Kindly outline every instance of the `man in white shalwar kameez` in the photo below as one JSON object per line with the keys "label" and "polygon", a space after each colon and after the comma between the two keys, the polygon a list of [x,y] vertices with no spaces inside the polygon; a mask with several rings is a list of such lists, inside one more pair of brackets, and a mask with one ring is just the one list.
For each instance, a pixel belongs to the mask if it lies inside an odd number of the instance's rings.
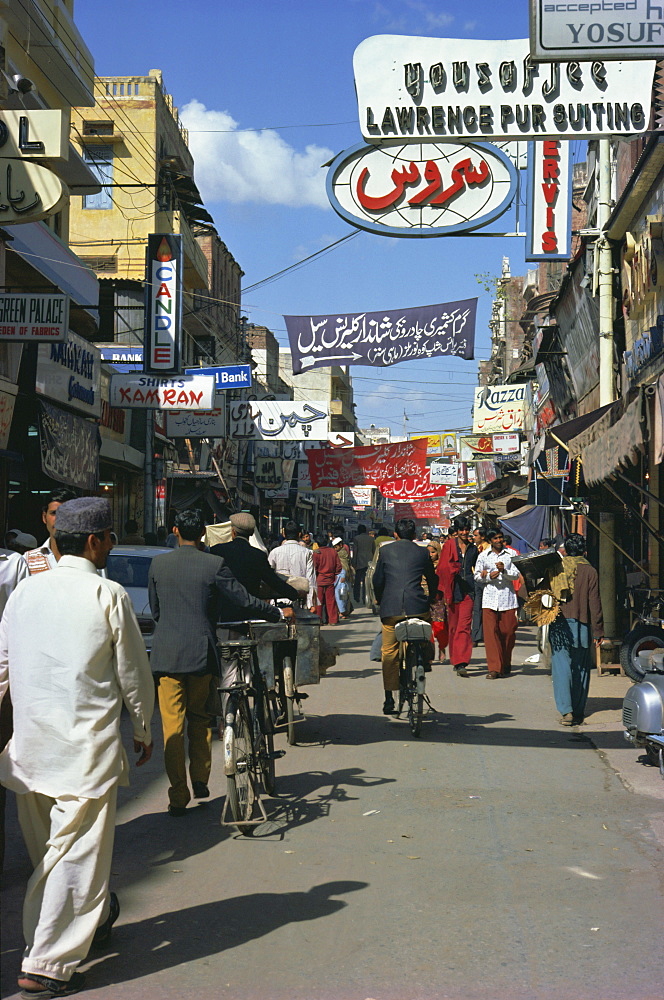
{"label": "man in white shalwar kameez", "polygon": [[118,784],[127,784],[127,760],[120,739],[120,715],[123,701],[129,711],[139,766],[151,757],[150,721],[154,702],[153,681],[144,645],[128,594],[119,584],[98,575],[112,546],[110,504],[102,498],[80,498],[63,503],[57,510],[56,540],[61,557],[55,569],[24,580],[9,598],[0,627],[0,701],[10,685],[14,709],[14,735],[0,757],[0,782],[15,792],[20,823],[34,869],[28,884],[23,911],[23,927],[26,944],[18,983],[24,997],[61,997],[80,990],[84,977],[74,970],[85,958],[94,939],[105,940],[120,910],[116,898],[109,890]]}

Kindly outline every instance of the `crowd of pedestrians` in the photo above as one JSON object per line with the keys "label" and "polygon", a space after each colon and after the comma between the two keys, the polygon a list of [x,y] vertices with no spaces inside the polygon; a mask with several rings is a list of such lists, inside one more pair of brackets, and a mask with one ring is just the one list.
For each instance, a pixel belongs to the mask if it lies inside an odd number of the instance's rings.
{"label": "crowd of pedestrians", "polygon": [[[441,654],[446,647],[456,676],[467,677],[474,644],[475,610],[480,609],[488,680],[510,677],[521,577],[506,535],[478,527],[471,537],[469,520],[460,516],[443,542],[428,535],[418,541],[413,520],[399,520],[394,529],[360,530],[350,544],[333,531],[313,538],[290,521],[269,553],[251,544],[257,524],[248,512],[230,518],[231,540],[205,550],[203,516],[196,510],[179,511],[172,529],[173,549],[151,559],[148,583],[149,604],[155,624],[150,660],[128,593],[103,573],[114,542],[110,504],[104,498],[77,498],[65,489],[48,496],[41,516],[49,538],[23,553],[9,546],[21,532],[10,533],[0,554],[0,695],[1,723],[0,784],[16,793],[19,821],[34,870],[27,887],[23,918],[25,946],[18,983],[24,997],[51,998],[78,992],[84,981],[77,969],[95,945],[106,943],[121,910],[109,884],[118,786],[127,783],[128,767],[119,732],[122,705],[128,712],[139,767],[152,757],[151,720],[156,692],[162,722],[170,817],[185,818],[190,800],[208,798],[213,715],[224,714],[214,695],[233,684],[232,665],[220,659],[219,642],[234,636],[233,625],[252,617],[275,622],[294,612],[264,599],[266,595],[304,605],[332,627],[349,617],[356,602],[376,603],[381,621],[383,713],[393,715],[399,682],[399,647],[394,626],[408,616],[430,621]],[[560,566],[546,581],[562,610],[551,631],[554,696],[564,726],[583,721],[593,643],[601,640],[602,622],[597,573],[584,557],[584,538],[570,535]],[[127,544],[142,545],[135,521],[125,524]]]}

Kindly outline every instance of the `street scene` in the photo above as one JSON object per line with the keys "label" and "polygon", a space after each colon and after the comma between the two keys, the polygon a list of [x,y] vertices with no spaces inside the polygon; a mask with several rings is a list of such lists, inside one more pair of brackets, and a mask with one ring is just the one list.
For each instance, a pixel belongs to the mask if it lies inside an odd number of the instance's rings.
{"label": "street scene", "polygon": [[479,0],[467,11],[425,0],[165,3],[100,6],[66,0],[9,0],[0,7],[0,992],[6,998],[199,996],[203,991],[232,1000],[652,1000],[661,997],[664,818],[664,401],[664,9],[650,0],[585,5],[522,0],[508,9]]}

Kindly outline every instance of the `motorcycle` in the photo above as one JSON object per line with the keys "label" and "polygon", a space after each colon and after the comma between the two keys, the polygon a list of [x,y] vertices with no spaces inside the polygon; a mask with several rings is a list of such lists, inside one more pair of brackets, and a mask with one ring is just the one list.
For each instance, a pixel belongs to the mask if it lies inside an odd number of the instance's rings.
{"label": "motorcycle", "polygon": [[631,593],[632,608],[640,593],[645,595],[642,600],[637,622],[623,640],[620,655],[621,664],[626,674],[635,682],[624,697],[622,717],[625,737],[633,746],[645,749],[648,759],[660,768],[660,775],[664,776],[664,592],[658,589]]}

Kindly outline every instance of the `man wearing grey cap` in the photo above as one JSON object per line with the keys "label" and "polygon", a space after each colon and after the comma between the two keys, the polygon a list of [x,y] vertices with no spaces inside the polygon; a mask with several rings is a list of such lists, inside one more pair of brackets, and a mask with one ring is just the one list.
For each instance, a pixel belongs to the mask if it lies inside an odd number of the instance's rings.
{"label": "man wearing grey cap", "polygon": [[[256,597],[261,596],[262,584],[268,591],[270,596],[286,598],[295,602],[301,595],[292,587],[270,566],[266,553],[250,544],[250,540],[256,528],[256,522],[253,516],[245,511],[231,515],[230,519],[233,541],[210,547],[210,552],[223,558],[230,571],[249,593]],[[228,621],[238,620],[233,613],[233,609],[229,608]]]}
{"label": "man wearing grey cap", "polygon": [[0,757],[0,781],[16,793],[19,820],[34,869],[27,887],[22,920],[26,944],[18,983],[25,996],[58,997],[80,990],[84,977],[75,971],[94,943],[106,941],[120,910],[116,895],[109,890],[118,784],[127,784],[127,759],[120,739],[120,713],[124,702],[132,724],[138,766],[150,760],[152,749],[150,727],[155,691],[144,645],[128,594],[118,583],[98,576],[112,547],[110,504],[103,498],[79,498],[62,503],[56,513],[55,540],[61,557],[54,570],[24,580],[9,598],[0,627],[0,699],[11,683],[16,732]]}

